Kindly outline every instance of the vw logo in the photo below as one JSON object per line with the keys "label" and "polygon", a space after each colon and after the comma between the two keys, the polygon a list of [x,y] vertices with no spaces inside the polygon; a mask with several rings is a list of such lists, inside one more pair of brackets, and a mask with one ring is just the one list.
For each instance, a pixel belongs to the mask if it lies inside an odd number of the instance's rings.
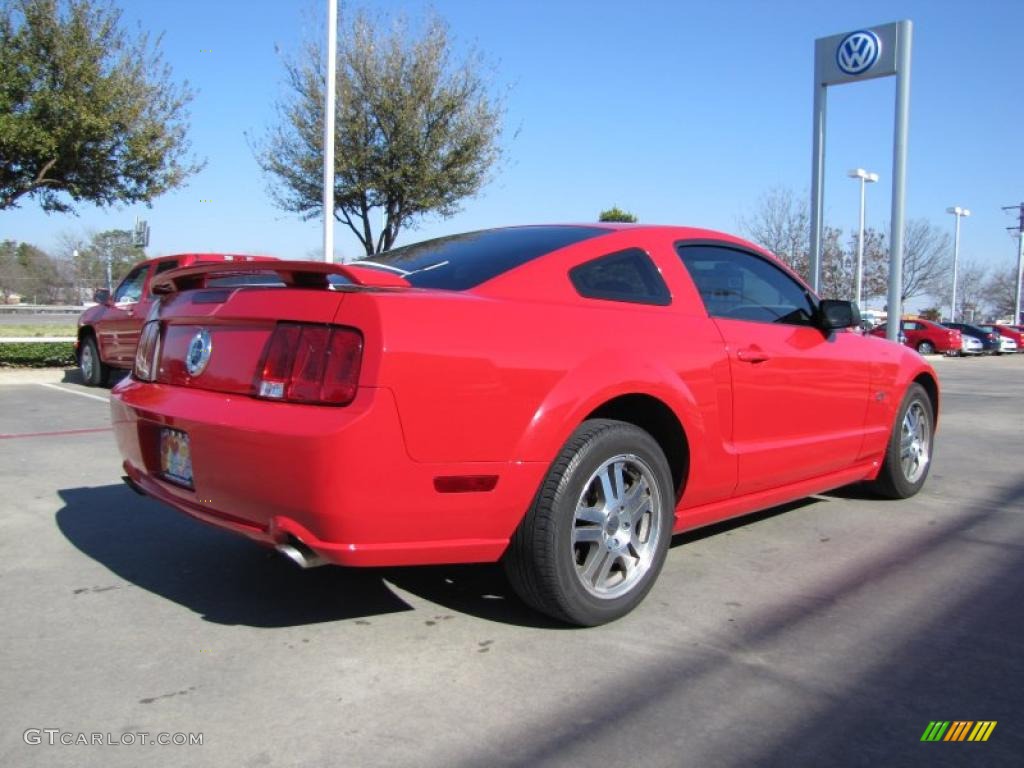
{"label": "vw logo", "polygon": [[881,42],[877,35],[870,31],[857,31],[849,34],[841,41],[837,49],[836,56],[837,65],[841,71],[848,75],[859,75],[870,69],[877,61],[881,52]]}
{"label": "vw logo", "polygon": [[206,369],[212,352],[212,341],[208,330],[204,328],[198,331],[193,337],[188,348],[185,361],[187,373],[191,376],[198,376]]}

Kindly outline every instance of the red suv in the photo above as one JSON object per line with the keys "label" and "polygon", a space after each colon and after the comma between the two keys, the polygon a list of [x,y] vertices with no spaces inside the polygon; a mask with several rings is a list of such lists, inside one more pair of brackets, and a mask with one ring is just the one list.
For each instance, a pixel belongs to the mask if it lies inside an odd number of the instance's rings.
{"label": "red suv", "polygon": [[[948,328],[942,325],[920,318],[903,320],[901,329],[906,337],[905,344],[910,347],[916,349],[921,355],[940,353],[953,355],[960,354],[962,347],[962,336],[960,331]],[[884,324],[870,331],[870,335],[881,336],[886,336],[886,325]]]}
{"label": "red suv", "polygon": [[274,257],[204,253],[187,253],[153,258],[137,264],[120,283],[111,295],[106,289],[97,290],[94,298],[98,304],[86,310],[79,318],[76,347],[76,354],[85,384],[97,386],[107,383],[112,369],[131,369],[141,331],[153,301],[150,285],[155,276],[176,268],[207,262],[274,260]]}

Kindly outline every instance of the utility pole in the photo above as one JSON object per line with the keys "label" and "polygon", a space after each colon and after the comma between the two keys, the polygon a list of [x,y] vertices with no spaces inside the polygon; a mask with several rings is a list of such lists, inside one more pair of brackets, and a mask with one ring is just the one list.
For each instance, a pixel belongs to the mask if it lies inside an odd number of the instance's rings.
{"label": "utility pole", "polygon": [[1017,210],[1019,219],[1017,227],[1007,227],[1010,232],[1016,230],[1018,239],[1018,254],[1015,290],[1015,302],[1013,320],[1013,325],[1021,324],[1022,284],[1024,277],[1024,201],[1016,206],[1004,206],[1003,209],[1008,211]]}

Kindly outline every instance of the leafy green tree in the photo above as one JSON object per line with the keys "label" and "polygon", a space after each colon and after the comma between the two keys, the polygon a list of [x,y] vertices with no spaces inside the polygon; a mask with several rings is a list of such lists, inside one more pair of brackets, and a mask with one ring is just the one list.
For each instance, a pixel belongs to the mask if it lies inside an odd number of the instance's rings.
{"label": "leafy green tree", "polygon": [[23,302],[34,303],[54,303],[64,300],[68,287],[59,263],[47,253],[32,244],[7,240],[0,243],[0,298],[7,302],[12,294],[21,296]]}
{"label": "leafy green tree", "polygon": [[0,241],[0,297],[3,303],[8,303],[13,296],[23,296],[26,288],[27,278],[24,267],[18,257],[18,243],[12,240]]}
{"label": "leafy green tree", "polygon": [[599,222],[611,222],[634,223],[638,222],[638,218],[633,214],[620,209],[616,205],[611,208],[603,211],[599,215]]}
{"label": "leafy green tree", "polygon": [[[491,94],[482,73],[483,59],[474,51],[459,63],[454,62],[447,26],[436,17],[430,19],[421,35],[415,38],[404,21],[393,26],[391,33],[379,31],[381,24],[360,11],[340,36],[337,74],[335,218],[345,224],[362,243],[367,256],[391,248],[402,228],[431,213],[447,218],[460,210],[461,201],[476,194],[488,180],[489,172],[499,157],[503,103]],[[275,205],[309,219],[322,215],[324,95],[326,79],[323,50],[318,41],[307,43],[298,57],[285,62],[288,94],[278,105],[278,123],[270,129],[255,154],[270,180],[270,193]]]}
{"label": "leafy green tree", "polygon": [[202,166],[188,156],[186,107],[193,97],[187,84],[175,85],[159,51],[160,37],[152,41],[146,32],[132,38],[121,29],[121,12],[102,0],[0,0],[0,210],[16,207],[24,197],[36,199],[45,211],[73,211],[73,203],[87,202],[101,206],[148,201],[180,185]]}

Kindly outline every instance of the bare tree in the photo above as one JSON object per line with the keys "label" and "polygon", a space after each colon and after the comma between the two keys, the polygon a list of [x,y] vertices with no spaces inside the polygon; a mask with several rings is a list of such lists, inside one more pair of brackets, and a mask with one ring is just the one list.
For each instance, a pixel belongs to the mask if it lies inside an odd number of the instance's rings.
{"label": "bare tree", "polygon": [[740,230],[751,240],[772,253],[800,274],[807,276],[809,267],[809,208],[804,196],[798,199],[790,188],[776,187],[769,190],[760,197],[752,214],[739,220]]}
{"label": "bare tree", "polygon": [[[842,230],[827,225],[823,229],[820,293],[823,297],[856,300],[857,234],[851,233],[844,248],[842,241]],[[864,235],[862,299],[866,300],[885,294],[887,283],[887,254],[884,234],[876,230],[867,228]]]}
{"label": "bare tree", "polygon": [[824,226],[822,236],[822,253],[819,292],[824,298],[850,299],[855,295],[856,251],[848,252],[842,246],[842,230],[829,226]]}
{"label": "bare tree", "polygon": [[907,222],[905,229],[903,264],[902,301],[930,292],[938,297],[946,295],[952,284],[952,243],[949,235],[925,219],[915,219]]}
{"label": "bare tree", "polygon": [[[740,230],[750,239],[773,253],[803,276],[809,275],[809,240],[810,226],[809,205],[803,196],[799,198],[788,188],[774,187],[760,197],[752,213],[739,219]],[[905,229],[902,301],[928,293],[938,296],[947,295],[951,285],[952,242],[949,234],[924,219],[908,221]],[[825,225],[822,236],[820,292],[824,297],[855,298],[856,235],[851,235],[844,248],[841,229]],[[866,299],[885,295],[889,282],[888,244],[890,239],[886,233],[869,228],[865,230],[862,297]]]}
{"label": "bare tree", "polygon": [[[809,205],[805,196],[798,197],[789,189],[776,186],[761,196],[752,214],[739,219],[740,230],[751,240],[773,253],[800,274],[807,276],[809,272],[809,236],[810,228]],[[855,299],[857,238],[854,233],[843,246],[843,230],[826,225],[823,229],[820,292],[824,297]],[[885,294],[887,282],[887,263],[886,240],[884,233],[869,228],[864,231],[864,279],[862,292],[865,299]]]}
{"label": "bare tree", "polygon": [[[885,233],[868,227],[864,232],[863,279],[863,299],[867,299],[885,296],[888,288],[889,258],[889,247]],[[851,235],[850,247],[853,251],[855,256],[856,241],[855,236]]]}
{"label": "bare tree", "polygon": [[1013,315],[1016,299],[1016,291],[1017,267],[1016,263],[1008,263],[992,270],[982,289],[982,295],[989,306],[997,317],[1009,317]]}
{"label": "bare tree", "polygon": [[968,317],[972,317],[974,321],[980,321],[986,317],[988,309],[984,289],[989,278],[988,272],[984,265],[974,260],[962,262],[958,271],[957,300],[958,304],[957,315],[962,321]]}

